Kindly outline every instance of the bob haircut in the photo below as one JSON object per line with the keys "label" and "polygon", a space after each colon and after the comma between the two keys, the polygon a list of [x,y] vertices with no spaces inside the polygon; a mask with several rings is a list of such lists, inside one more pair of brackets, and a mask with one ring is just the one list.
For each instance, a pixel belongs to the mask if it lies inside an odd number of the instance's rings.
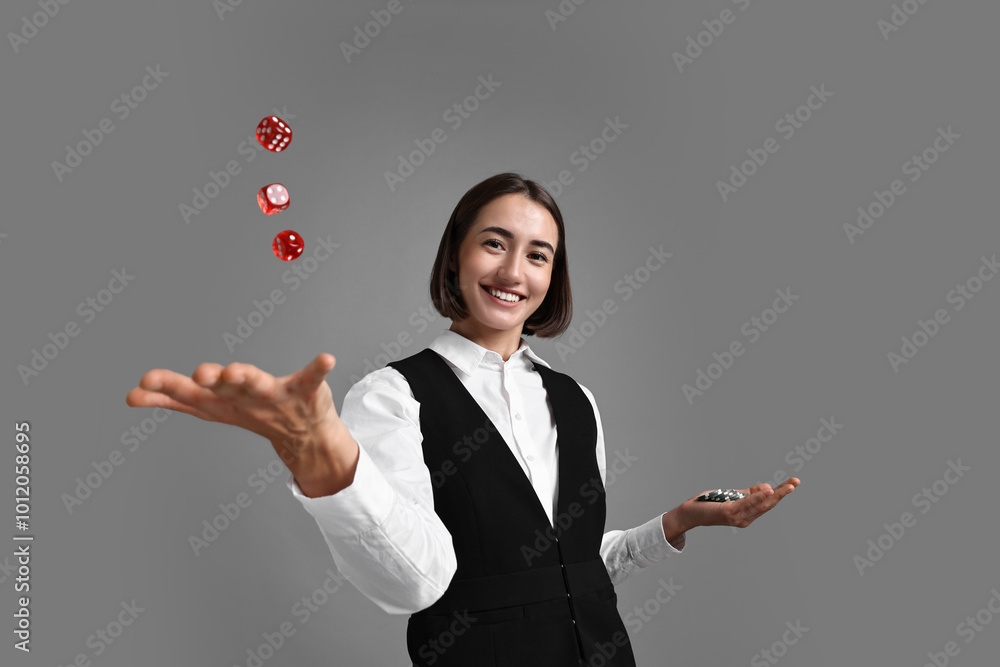
{"label": "bob haircut", "polygon": [[523,324],[522,335],[536,335],[544,338],[555,337],[567,329],[572,319],[572,299],[565,246],[565,230],[560,209],[548,191],[535,181],[524,179],[520,174],[508,172],[490,177],[469,189],[457,204],[445,228],[433,267],[430,283],[431,298],[435,308],[441,315],[454,321],[460,321],[469,316],[457,284],[457,273],[447,268],[452,259],[459,269],[458,251],[468,232],[475,223],[482,208],[497,198],[509,194],[520,194],[548,210],[558,227],[558,243],[554,255],[550,284],[543,302]]}

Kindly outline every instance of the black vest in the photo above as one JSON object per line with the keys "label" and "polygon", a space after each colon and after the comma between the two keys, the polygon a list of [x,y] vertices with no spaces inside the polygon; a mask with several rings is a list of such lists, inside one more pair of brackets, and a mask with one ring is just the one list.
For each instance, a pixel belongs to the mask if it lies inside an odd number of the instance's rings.
{"label": "black vest", "polygon": [[431,473],[435,511],[452,535],[458,569],[441,599],[409,617],[406,648],[415,667],[636,667],[629,637],[617,609],[617,597],[600,552],[606,517],[605,492],[596,459],[596,420],[588,398],[572,377],[535,363],[546,390],[557,427],[558,499],[554,528],[530,482],[494,424],[441,356],[429,348],[388,365],[403,374],[420,406],[423,457]]}

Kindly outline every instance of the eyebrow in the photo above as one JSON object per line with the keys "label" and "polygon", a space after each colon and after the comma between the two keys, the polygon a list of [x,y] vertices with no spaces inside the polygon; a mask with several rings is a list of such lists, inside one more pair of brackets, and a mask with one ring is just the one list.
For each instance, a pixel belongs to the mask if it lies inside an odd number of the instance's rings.
{"label": "eyebrow", "polygon": [[[508,239],[512,240],[515,236],[508,230],[498,226],[490,226],[481,230],[478,234],[489,233],[489,232],[498,234]],[[529,245],[547,248],[551,253],[555,253],[553,246],[549,243],[542,240],[537,239],[529,241]]]}

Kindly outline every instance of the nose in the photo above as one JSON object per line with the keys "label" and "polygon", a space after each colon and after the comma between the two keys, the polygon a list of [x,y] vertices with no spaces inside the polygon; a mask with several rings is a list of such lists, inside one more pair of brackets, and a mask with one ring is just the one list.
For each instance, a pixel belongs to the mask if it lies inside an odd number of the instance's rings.
{"label": "nose", "polygon": [[515,282],[519,281],[520,273],[520,257],[516,254],[510,252],[503,260],[498,268],[498,276],[505,279],[509,282]]}

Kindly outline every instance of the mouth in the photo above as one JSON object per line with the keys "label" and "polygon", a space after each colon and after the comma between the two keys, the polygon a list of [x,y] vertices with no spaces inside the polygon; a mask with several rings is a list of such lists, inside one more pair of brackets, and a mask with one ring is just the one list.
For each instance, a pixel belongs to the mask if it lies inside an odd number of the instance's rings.
{"label": "mouth", "polygon": [[[514,306],[526,299],[526,297],[515,292],[506,292],[508,294],[514,294],[519,297],[517,300],[511,301],[497,297],[490,293],[491,286],[481,285],[481,287],[486,294],[495,302],[501,305],[508,306]],[[504,292],[506,291],[495,287],[491,287],[496,291],[500,292]]]}

